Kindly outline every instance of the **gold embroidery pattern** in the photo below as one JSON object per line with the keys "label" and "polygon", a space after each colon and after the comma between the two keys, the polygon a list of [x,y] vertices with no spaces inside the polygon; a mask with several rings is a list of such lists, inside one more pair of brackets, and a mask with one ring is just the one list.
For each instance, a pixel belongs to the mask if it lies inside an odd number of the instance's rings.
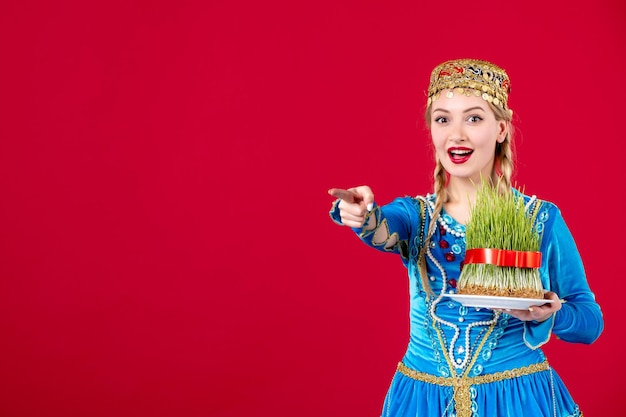
{"label": "gold embroidery pattern", "polygon": [[447,97],[453,97],[454,93],[480,97],[487,101],[508,111],[507,103],[510,90],[510,80],[505,70],[494,64],[486,61],[473,59],[459,59],[445,62],[435,67],[431,73],[428,95],[427,106],[438,98],[442,90],[449,89]]}
{"label": "gold embroidery pattern", "polygon": [[458,417],[469,417],[471,414],[471,401],[470,386],[496,382],[528,375],[550,369],[548,362],[544,362],[491,374],[481,375],[474,377],[446,377],[436,376],[414,370],[409,368],[401,362],[398,365],[397,370],[404,375],[415,380],[436,385],[453,387],[455,406]]}
{"label": "gold embroidery pattern", "polygon": [[[471,413],[471,402],[470,389],[471,383],[468,382],[468,374],[476,362],[479,353],[494,329],[500,314],[499,312],[495,312],[495,316],[493,321],[487,330],[473,356],[462,377],[450,378],[456,381],[452,386],[454,387],[453,392],[453,396],[458,417],[470,417]],[[440,331],[437,327],[436,322],[433,322],[433,326],[437,334],[440,344],[445,352],[445,345]],[[452,363],[452,359],[448,355],[444,355],[451,371],[454,372],[455,368]]]}

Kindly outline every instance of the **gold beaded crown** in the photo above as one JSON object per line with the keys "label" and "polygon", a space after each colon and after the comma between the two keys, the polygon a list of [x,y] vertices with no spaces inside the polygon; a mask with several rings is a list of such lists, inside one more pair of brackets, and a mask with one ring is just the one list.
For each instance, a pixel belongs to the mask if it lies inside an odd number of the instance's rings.
{"label": "gold beaded crown", "polygon": [[448,89],[452,90],[448,94],[453,93],[480,96],[485,100],[509,112],[507,105],[510,89],[510,80],[505,70],[487,61],[472,59],[459,59],[444,62],[435,67],[431,74],[427,102],[428,106],[439,97],[440,91]]}

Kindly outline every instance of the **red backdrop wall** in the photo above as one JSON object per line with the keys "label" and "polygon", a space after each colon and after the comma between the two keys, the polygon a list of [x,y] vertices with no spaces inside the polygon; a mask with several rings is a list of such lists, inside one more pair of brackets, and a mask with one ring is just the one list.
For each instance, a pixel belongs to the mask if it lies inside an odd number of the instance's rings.
{"label": "red backdrop wall", "polygon": [[512,79],[511,107],[517,112],[518,185],[559,205],[579,245],[591,285],[605,313],[606,331],[594,345],[573,345],[554,339],[545,350],[588,417],[620,415],[621,376],[626,370],[620,351],[618,312],[622,290],[621,206],[615,199],[623,192],[623,141],[626,8],[621,0],[573,3],[559,0],[494,3],[394,1],[181,1],[5,2],[0,6],[1,86],[0,115],[0,335],[0,415],[4,417],[145,416],[377,416],[395,366],[408,341],[406,273],[397,258],[367,249],[348,231],[328,219],[328,188],[370,184],[381,204],[397,196],[431,191],[432,159],[422,114],[429,72],[436,63],[452,58],[477,56],[505,66]]}

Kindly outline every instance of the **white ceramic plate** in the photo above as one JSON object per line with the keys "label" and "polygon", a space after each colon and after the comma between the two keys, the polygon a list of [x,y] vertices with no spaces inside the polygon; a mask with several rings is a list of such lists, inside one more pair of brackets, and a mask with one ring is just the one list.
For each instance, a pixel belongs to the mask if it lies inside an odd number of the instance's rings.
{"label": "white ceramic plate", "polygon": [[475,307],[497,309],[527,309],[532,306],[537,306],[548,303],[553,303],[554,300],[527,298],[504,297],[496,296],[486,296],[463,294],[447,294],[446,297],[458,302],[467,307]]}

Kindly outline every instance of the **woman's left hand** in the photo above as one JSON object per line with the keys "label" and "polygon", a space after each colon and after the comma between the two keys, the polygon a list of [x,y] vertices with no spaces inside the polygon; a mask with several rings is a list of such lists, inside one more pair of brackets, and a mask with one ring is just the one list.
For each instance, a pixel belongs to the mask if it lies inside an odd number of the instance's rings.
{"label": "woman's left hand", "polygon": [[542,322],[548,319],[557,311],[561,309],[562,303],[557,294],[551,291],[547,291],[544,295],[545,299],[553,300],[553,302],[535,306],[532,306],[524,310],[500,310],[523,321],[533,321]]}

